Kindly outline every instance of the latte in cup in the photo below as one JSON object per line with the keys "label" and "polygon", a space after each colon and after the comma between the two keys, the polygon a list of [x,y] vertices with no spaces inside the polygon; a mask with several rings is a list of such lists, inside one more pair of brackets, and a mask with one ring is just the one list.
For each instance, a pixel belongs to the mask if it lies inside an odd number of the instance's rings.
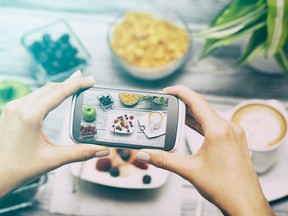
{"label": "latte in cup", "polygon": [[148,115],[149,122],[151,129],[159,129],[161,126],[163,118],[163,114],[161,112],[157,112],[153,111]]}
{"label": "latte in cup", "polygon": [[271,106],[264,104],[248,104],[241,107],[234,112],[231,121],[239,125],[244,129],[249,147],[251,149],[263,150],[268,149],[280,143],[281,140],[286,136],[287,130],[287,123],[284,116],[277,110]]}

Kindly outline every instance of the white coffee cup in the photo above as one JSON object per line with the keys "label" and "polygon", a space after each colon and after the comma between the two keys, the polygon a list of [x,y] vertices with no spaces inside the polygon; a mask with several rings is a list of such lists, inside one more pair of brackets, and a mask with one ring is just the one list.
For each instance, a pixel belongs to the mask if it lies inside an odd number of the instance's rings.
{"label": "white coffee cup", "polygon": [[153,111],[149,113],[148,117],[149,123],[151,130],[155,130],[160,128],[162,124],[162,122],[164,117],[162,113],[157,111]]}
{"label": "white coffee cup", "polygon": [[230,120],[235,123],[240,125],[244,129],[246,136],[248,144],[249,149],[251,153],[251,158],[255,169],[257,173],[261,174],[266,172],[270,169],[277,163],[279,156],[279,152],[282,146],[287,142],[288,138],[288,115],[286,110],[284,106],[280,101],[274,100],[248,100],[239,104],[233,108],[230,114]]}

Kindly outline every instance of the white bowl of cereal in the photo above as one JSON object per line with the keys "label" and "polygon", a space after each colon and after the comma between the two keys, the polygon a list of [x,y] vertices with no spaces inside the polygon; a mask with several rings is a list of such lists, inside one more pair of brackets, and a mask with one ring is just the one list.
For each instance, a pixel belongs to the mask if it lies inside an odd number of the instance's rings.
{"label": "white bowl of cereal", "polygon": [[140,99],[140,95],[138,94],[129,93],[121,92],[123,93],[119,93],[119,98],[122,103],[127,106],[132,106],[136,105],[139,101]]}
{"label": "white bowl of cereal", "polygon": [[157,10],[153,11],[149,10],[147,11],[129,11],[121,14],[111,26],[108,33],[108,42],[112,53],[118,65],[135,77],[146,80],[157,80],[169,76],[183,66],[189,56],[191,44],[191,38],[186,23],[176,12],[169,10],[170,11]]}

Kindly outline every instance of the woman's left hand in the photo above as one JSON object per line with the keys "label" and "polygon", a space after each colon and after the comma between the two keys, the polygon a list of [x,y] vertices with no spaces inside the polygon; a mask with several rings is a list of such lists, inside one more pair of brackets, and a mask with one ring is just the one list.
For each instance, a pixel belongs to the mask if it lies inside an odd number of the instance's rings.
{"label": "woman's left hand", "polygon": [[47,172],[67,163],[86,160],[95,157],[108,156],[109,152],[108,148],[94,145],[83,144],[75,145],[75,144],[64,146],[58,145],[50,141],[43,131],[42,124],[48,113],[59,105],[68,97],[82,88],[88,88],[94,85],[95,81],[92,77],[83,77],[80,72],[77,72],[65,81],[61,83],[49,83],[43,87],[22,98],[12,101],[6,105],[0,117],[0,198],[20,186]]}

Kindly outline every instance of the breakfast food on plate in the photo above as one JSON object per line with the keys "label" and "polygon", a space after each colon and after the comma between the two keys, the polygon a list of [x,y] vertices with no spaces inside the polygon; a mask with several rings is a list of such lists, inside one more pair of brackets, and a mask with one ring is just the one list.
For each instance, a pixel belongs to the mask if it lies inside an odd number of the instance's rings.
{"label": "breakfast food on plate", "polygon": [[21,82],[13,80],[1,80],[0,83],[0,113],[1,113],[6,103],[7,103],[13,100],[24,96],[32,92],[29,86]]}
{"label": "breakfast food on plate", "polygon": [[52,75],[67,71],[78,66],[82,64],[86,64],[86,60],[82,58],[77,57],[78,50],[70,43],[70,35],[66,34],[61,35],[57,40],[53,40],[49,34],[45,34],[42,36],[42,40],[33,42],[29,49],[34,57],[43,67],[46,70],[47,74]]}
{"label": "breakfast food on plate", "polygon": [[96,126],[94,125],[81,125],[80,128],[80,136],[84,138],[93,138],[97,132]]}
{"label": "breakfast food on plate", "polygon": [[111,160],[110,158],[101,158],[97,161],[96,168],[97,170],[102,171],[108,171],[110,170],[112,165]]}
{"label": "breakfast food on plate", "polygon": [[186,29],[164,19],[155,17],[151,14],[144,12],[127,12],[122,22],[116,25],[113,30],[112,35],[111,47],[117,55],[130,64],[134,66],[145,68],[155,68],[160,67],[181,58],[184,54],[188,52],[190,36]]}
{"label": "breakfast food on plate", "polygon": [[117,149],[117,153],[118,153],[122,160],[127,161],[131,158],[131,151],[127,149]]}
{"label": "breakfast food on plate", "polygon": [[133,132],[134,126],[133,119],[134,121],[134,117],[133,115],[123,114],[125,115],[118,116],[114,119],[113,120],[112,127],[112,131],[120,133],[126,133],[128,134]]}
{"label": "breakfast food on plate", "polygon": [[150,175],[144,175],[143,178],[143,183],[146,184],[150,184],[152,179]]}
{"label": "breakfast food on plate", "polygon": [[121,102],[125,105],[130,106],[136,105],[138,102],[140,98],[140,95],[136,94],[124,93],[119,93],[119,97]]}
{"label": "breakfast food on plate", "polygon": [[[135,173],[135,169],[139,171],[144,172],[148,169],[148,164],[144,162],[136,160],[136,155],[137,151],[136,150],[124,149],[110,149],[110,156],[106,158],[102,158],[97,160],[96,164],[96,168],[98,171],[107,172],[113,177],[121,177],[132,175],[134,171]],[[144,185],[145,184],[149,184],[151,181],[151,176],[146,173],[145,173],[143,179],[139,178],[139,181],[142,181]]]}
{"label": "breakfast food on plate", "polygon": [[95,120],[96,118],[96,109],[94,107],[90,106],[87,106],[83,108],[82,111],[83,120],[87,122],[91,122]]}
{"label": "breakfast food on plate", "polygon": [[120,172],[118,167],[112,167],[109,171],[110,175],[114,177],[116,177],[120,175]]}
{"label": "breakfast food on plate", "polygon": [[138,160],[134,160],[133,163],[133,165],[141,169],[146,170],[148,168],[148,164],[144,162]]}

